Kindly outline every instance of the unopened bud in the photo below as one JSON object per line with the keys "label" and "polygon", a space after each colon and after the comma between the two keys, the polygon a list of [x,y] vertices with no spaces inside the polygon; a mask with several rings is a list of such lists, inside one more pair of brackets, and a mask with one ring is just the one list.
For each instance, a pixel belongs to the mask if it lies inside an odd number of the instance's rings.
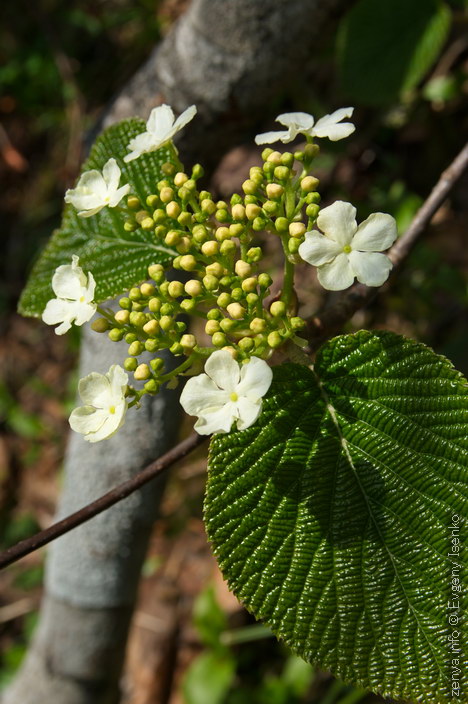
{"label": "unopened bud", "polygon": [[286,309],[286,304],[282,301],[274,301],[271,305],[269,310],[271,314],[275,317],[280,317],[284,315],[285,315],[287,308]]}
{"label": "unopened bud", "polygon": [[148,267],[148,272],[149,276],[153,279],[155,275],[157,275],[161,273],[164,273],[164,267],[160,264],[153,264]]}
{"label": "unopened bud", "polygon": [[153,336],[157,334],[159,330],[159,324],[157,320],[153,319],[149,321],[143,326],[143,331],[147,334],[151,336]]}
{"label": "unopened bud", "polygon": [[226,309],[229,315],[234,319],[238,320],[244,318],[246,311],[241,304],[235,302],[228,305]]}
{"label": "unopened bud", "polygon": [[161,307],[161,303],[160,299],[154,297],[149,300],[148,305],[148,309],[153,313],[158,313]]}
{"label": "unopened bud", "polygon": [[246,216],[246,212],[245,207],[241,204],[236,204],[232,206],[232,215],[233,219],[242,221],[244,220]]}
{"label": "unopened bud", "polygon": [[189,313],[193,312],[196,308],[196,303],[194,299],[190,298],[188,299],[183,299],[180,303],[181,308],[186,312]]}
{"label": "unopened bud", "polygon": [[192,255],[185,255],[181,257],[180,262],[180,266],[183,270],[188,271],[192,271],[196,268],[197,264],[195,257]]}
{"label": "unopened bud", "polygon": [[191,243],[189,238],[187,237],[182,237],[180,241],[176,246],[176,250],[181,254],[185,254],[189,252],[191,247]]}
{"label": "unopened bud", "polygon": [[225,223],[229,222],[231,218],[227,210],[228,209],[223,208],[216,211],[215,217],[218,222]]}
{"label": "unopened bud", "polygon": [[283,217],[278,217],[275,221],[275,227],[278,233],[284,233],[288,232],[289,226],[289,222],[287,218]]}
{"label": "unopened bud", "polygon": [[151,375],[150,369],[149,368],[147,364],[139,364],[134,373],[134,378],[137,380],[143,380],[148,379]]}
{"label": "unopened bud", "polygon": [[142,284],[141,283],[140,290],[141,294],[145,297],[149,297],[154,295],[155,291],[155,286],[147,282],[146,282]]}
{"label": "unopened bud", "polygon": [[184,290],[184,285],[179,281],[171,281],[169,284],[168,288],[168,292],[169,296],[173,298],[177,298],[181,296],[183,294]]}
{"label": "unopened bud", "polygon": [[146,217],[141,221],[140,226],[143,229],[148,231],[152,229],[156,225],[151,217]]}
{"label": "unopened bud", "polygon": [[275,199],[279,198],[283,195],[284,191],[284,189],[282,185],[274,183],[271,183],[266,186],[266,191],[268,198]]}
{"label": "unopened bud", "polygon": [[272,164],[277,165],[281,164],[281,153],[278,151],[271,151],[271,152],[267,158],[267,161]]}
{"label": "unopened bud", "polygon": [[249,195],[253,195],[257,192],[258,188],[258,186],[253,180],[249,179],[243,182],[242,187],[242,188],[244,192],[245,193]]}
{"label": "unopened bud", "polygon": [[200,281],[196,279],[192,279],[185,283],[184,288],[187,294],[194,297],[201,295],[203,289]]}
{"label": "unopened bud", "polygon": [[220,248],[220,252],[223,256],[227,256],[233,253],[236,249],[236,245],[232,240],[228,239],[225,239],[221,244]]}
{"label": "unopened bud", "polygon": [[220,326],[223,332],[228,333],[232,332],[232,331],[236,326],[237,325],[236,321],[230,318],[224,318],[224,319],[220,321]]}
{"label": "unopened bud", "polygon": [[274,349],[275,348],[279,347],[282,343],[283,341],[281,335],[276,331],[272,331],[268,336],[267,341],[269,346]]}
{"label": "unopened bud", "polygon": [[184,185],[188,179],[188,175],[183,172],[179,172],[175,174],[174,179],[174,184],[178,187],[180,187]]}
{"label": "unopened bud", "polygon": [[317,204],[309,204],[306,209],[306,213],[308,217],[313,219],[317,217],[319,213],[320,209],[319,205]]}
{"label": "unopened bud", "polygon": [[172,317],[167,315],[163,315],[160,319],[159,323],[162,330],[166,332],[172,328],[173,326],[173,322],[174,322]]}
{"label": "unopened bud", "polygon": [[160,384],[154,379],[151,379],[144,384],[144,388],[147,393],[153,394],[158,393]]}
{"label": "unopened bud", "polygon": [[128,323],[130,314],[128,310],[120,310],[114,315],[115,321],[121,324],[126,324]]}
{"label": "unopened bud", "polygon": [[214,202],[210,199],[204,199],[201,203],[200,205],[202,212],[206,213],[210,215],[214,213],[216,210],[216,206]]}
{"label": "unopened bud", "polygon": [[241,350],[245,352],[250,351],[255,345],[253,338],[245,337],[239,340],[238,345]]}
{"label": "unopened bud", "polygon": [[303,240],[303,238],[294,237],[290,239],[289,240],[287,245],[288,249],[288,250],[291,254],[295,254],[298,252]]}
{"label": "unopened bud", "polygon": [[261,333],[265,331],[266,329],[266,322],[264,319],[260,318],[254,318],[251,322],[249,326],[251,330],[255,333]]}
{"label": "unopened bud", "polygon": [[284,166],[277,166],[274,170],[274,174],[275,178],[281,181],[284,181],[288,179],[291,173],[290,169],[288,167]]}
{"label": "unopened bud", "polygon": [[192,350],[197,344],[197,342],[196,337],[192,334],[183,334],[180,340],[180,343],[184,349]]}
{"label": "unopened bud", "polygon": [[221,332],[216,332],[212,337],[212,342],[214,346],[218,347],[222,347],[226,345],[227,343],[227,339],[225,334]]}
{"label": "unopened bud", "polygon": [[226,308],[229,303],[231,303],[231,296],[227,292],[223,292],[218,296],[217,301],[217,305],[221,307],[222,308]]}
{"label": "unopened bud", "polygon": [[127,206],[132,210],[137,210],[141,207],[141,203],[138,197],[134,196],[129,196],[127,199]]}
{"label": "unopened bud", "polygon": [[222,242],[225,240],[230,239],[231,235],[229,228],[225,226],[221,226],[216,229],[215,236],[218,241],[218,242]]}
{"label": "unopened bud", "polygon": [[261,288],[267,288],[271,285],[272,281],[271,277],[266,273],[261,273],[258,278],[258,282]]}
{"label": "unopened bud", "polygon": [[135,341],[130,344],[130,345],[128,349],[128,354],[132,356],[137,356],[141,354],[144,348],[143,344],[139,341]]}
{"label": "unopened bud", "polygon": [[249,277],[252,272],[252,265],[247,262],[243,260],[238,260],[235,265],[235,271],[238,276],[242,278]]}
{"label": "unopened bud", "polygon": [[205,331],[208,335],[212,336],[212,335],[220,330],[220,323],[216,320],[208,320],[205,326]]}
{"label": "unopened bud", "polygon": [[108,333],[108,335],[109,339],[116,342],[122,340],[124,336],[124,331],[120,328],[112,328]]}
{"label": "unopened bud", "polygon": [[289,225],[289,234],[293,237],[301,237],[305,234],[306,230],[306,226],[303,223],[299,222],[294,222]]}
{"label": "unopened bud", "polygon": [[143,327],[147,320],[147,318],[145,314],[141,312],[137,312],[133,311],[130,314],[129,318],[130,324],[136,327]]}
{"label": "unopened bud", "polygon": [[124,360],[124,361],[123,365],[125,370],[131,372],[135,371],[138,365],[138,360],[134,357],[129,357]]}
{"label": "unopened bud", "polygon": [[207,275],[211,275],[215,276],[219,278],[220,277],[224,274],[224,269],[222,265],[218,262],[214,262],[206,266],[206,267],[205,271]]}
{"label": "unopened bud", "polygon": [[247,260],[249,263],[252,262],[258,262],[262,257],[262,251],[260,247],[251,247],[247,252]]}
{"label": "unopened bud", "polygon": [[308,193],[316,190],[319,184],[319,180],[315,177],[311,176],[306,176],[300,181],[301,188],[304,192]]}
{"label": "unopened bud", "polygon": [[249,220],[253,220],[257,217],[262,213],[262,212],[261,208],[256,204],[251,203],[247,204],[245,209],[246,215]]}
{"label": "unopened bud", "polygon": [[174,197],[174,190],[171,188],[166,186],[161,189],[160,194],[160,198],[163,203],[168,203],[172,201]]}
{"label": "unopened bud", "polygon": [[255,277],[251,277],[244,279],[242,282],[241,287],[243,291],[249,293],[255,291],[257,287],[257,278]]}
{"label": "unopened bud", "polygon": [[307,324],[305,320],[302,318],[298,316],[294,317],[293,316],[290,320],[291,327],[295,330],[300,330],[305,328]]}
{"label": "unopened bud", "polygon": [[141,292],[139,288],[137,287],[132,287],[129,291],[129,297],[131,301],[136,301],[140,300],[141,296]]}
{"label": "unopened bud", "polygon": [[159,343],[157,339],[153,338],[148,338],[144,343],[145,350],[146,350],[152,353],[158,350],[159,346]]}
{"label": "unopened bud", "polygon": [[99,318],[97,319],[91,323],[91,327],[95,332],[102,333],[106,332],[109,329],[110,325],[107,319],[103,318]]}
{"label": "unopened bud", "polygon": [[212,291],[216,290],[219,286],[219,282],[218,278],[213,275],[209,274],[205,276],[204,276],[202,281],[204,286],[206,290],[211,291]]}
{"label": "unopened bud", "polygon": [[219,243],[215,241],[211,240],[203,243],[201,249],[202,253],[206,256],[211,257],[216,255],[219,251]]}

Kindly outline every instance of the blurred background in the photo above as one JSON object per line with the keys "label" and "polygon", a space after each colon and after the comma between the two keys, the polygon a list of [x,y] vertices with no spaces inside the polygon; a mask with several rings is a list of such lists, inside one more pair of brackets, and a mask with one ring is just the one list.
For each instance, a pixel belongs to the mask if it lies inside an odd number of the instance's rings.
{"label": "blurred background", "polygon": [[[64,191],[74,183],[85,153],[86,137],[99,121],[112,97],[120,90],[188,5],[190,0],[40,0],[20,3],[2,3],[0,14],[0,205],[2,212],[0,317],[0,543],[2,550],[51,523],[60,487],[68,415],[74,404],[79,330],[61,338],[40,322],[16,315],[17,300],[33,263],[60,218]],[[402,233],[444,169],[462,147],[468,133],[468,0],[381,0],[357,0],[349,10],[275,106],[265,106],[265,121],[256,131],[276,128],[269,116],[288,110],[308,111],[318,117],[344,105],[354,105],[357,131],[348,141],[327,144],[316,163],[324,204],[341,197],[357,206],[360,221],[376,210],[393,214]],[[205,463],[203,451],[173,470],[145,566],[124,675],[125,704],[233,704],[245,702],[272,704],[372,702],[379,699],[337,682],[294,657],[247,614],[224,585],[205,538],[202,520]],[[419,339],[450,358],[460,371],[468,373],[467,284],[467,179],[466,175],[440,210],[394,282],[386,286],[370,309],[356,313],[348,328],[381,327]],[[40,598],[44,555],[41,550],[0,574],[0,691],[11,680],[24,654],[35,625]],[[208,186],[223,199],[237,189],[261,155],[253,143],[253,133],[222,159]],[[309,315],[328,301],[302,271],[302,315]],[[272,270],[276,264],[276,246],[267,244]]]}

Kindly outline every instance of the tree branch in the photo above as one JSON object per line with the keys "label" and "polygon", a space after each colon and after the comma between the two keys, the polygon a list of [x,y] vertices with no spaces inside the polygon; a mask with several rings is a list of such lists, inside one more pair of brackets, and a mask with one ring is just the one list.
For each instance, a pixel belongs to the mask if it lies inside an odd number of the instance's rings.
{"label": "tree branch", "polygon": [[[427,199],[418,211],[406,232],[397,241],[387,254],[393,264],[392,275],[404,261],[420,236],[425,230],[433,217],[464,172],[468,165],[468,142],[450,165],[443,173]],[[308,328],[308,338],[310,345],[309,351],[313,351],[325,339],[329,337],[340,329],[344,323],[348,321],[356,311],[370,303],[378,294],[380,289],[356,283],[341,294],[338,300],[321,314],[311,319]]]}
{"label": "tree branch", "polygon": [[[132,478],[71,515],[28,539],[24,540],[0,554],[0,569],[9,565],[90,519],[126,497],[170,467],[205,441],[207,437],[194,434],[146,467]],[[394,265],[394,271],[401,265],[455,184],[460,178],[468,165],[468,143],[441,176],[438,182],[425,202],[416,214],[409,228],[390,250],[388,255]],[[338,301],[321,315],[313,318],[309,326],[310,350],[314,349],[320,342],[342,326],[358,309],[365,306],[376,297],[379,289],[365,286],[361,284],[355,284],[343,293]]]}
{"label": "tree branch", "polygon": [[22,541],[0,554],[0,569],[9,565],[23,557],[82,524],[128,496],[148,482],[160,475],[177,461],[183,458],[205,441],[206,437],[195,433],[153,462],[136,475],[105,494],[93,502],[46,529],[29,538]]}

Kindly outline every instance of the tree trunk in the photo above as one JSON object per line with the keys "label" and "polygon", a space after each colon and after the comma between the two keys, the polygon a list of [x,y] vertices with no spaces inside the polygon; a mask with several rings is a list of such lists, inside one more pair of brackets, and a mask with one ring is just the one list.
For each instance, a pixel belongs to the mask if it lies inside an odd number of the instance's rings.
{"label": "tree trunk", "polygon": [[[269,103],[283,91],[328,25],[351,4],[345,0],[194,0],[188,11],[112,105],[104,120],[105,125],[135,114],[147,117],[152,107],[165,101],[180,112],[193,102],[198,106],[198,117],[180,136],[179,147],[183,163],[201,161],[210,168],[245,133],[253,130]],[[4,696],[4,704],[115,704],[119,698],[118,683],[140,571],[152,525],[156,519],[163,483],[156,481],[55,542],[49,550],[46,574],[46,591],[39,625],[19,674]],[[178,413],[177,393],[164,391],[153,399],[146,399],[140,411],[129,411],[125,424],[115,437],[101,444],[87,444],[78,434],[71,437],[65,464],[65,482],[58,513],[60,517],[74,511],[133,474],[172,445],[177,435]],[[83,336],[80,377],[94,370],[103,372],[126,356],[119,346],[88,330]]]}

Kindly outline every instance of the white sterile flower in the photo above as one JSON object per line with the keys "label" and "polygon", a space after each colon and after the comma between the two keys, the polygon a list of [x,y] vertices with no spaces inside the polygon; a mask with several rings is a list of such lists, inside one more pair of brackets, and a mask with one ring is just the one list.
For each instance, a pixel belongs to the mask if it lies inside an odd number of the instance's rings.
{"label": "white sterile flower", "polygon": [[373,213],[358,227],[355,217],[356,209],[349,203],[337,201],[331,205],[321,210],[317,219],[317,224],[323,234],[315,230],[305,234],[305,241],[299,246],[299,255],[308,263],[318,267],[318,279],[322,286],[329,290],[342,290],[347,288],[353,283],[355,276],[360,283],[370,286],[380,286],[386,281],[392,267],[390,259],[381,252],[391,246],[397,237],[397,231],[395,219],[387,213]]}
{"label": "white sterile flower", "polygon": [[81,379],[78,386],[79,394],[85,405],[72,410],[69,420],[70,425],[73,430],[84,435],[84,439],[93,443],[111,437],[123,424],[127,408],[125,393],[127,386],[128,376],[119,365],[112,365],[106,375],[94,372]]}
{"label": "white sterile flower", "polygon": [[248,428],[258,419],[262,405],[262,398],[269,389],[272,379],[272,371],[266,362],[254,356],[244,365],[239,365],[232,357],[229,351],[221,350],[212,353],[205,365],[205,372],[188,380],[181,395],[180,402],[186,412],[199,417],[194,427],[199,434],[226,433],[230,431],[234,421],[239,431]]}
{"label": "white sterile flower", "polygon": [[147,130],[133,138],[129,143],[127,147],[131,152],[124,157],[124,162],[129,162],[137,158],[143,154],[154,151],[165,144],[192,119],[195,115],[197,110],[195,105],[188,107],[176,120],[171,106],[164,104],[157,107],[152,110],[146,125]]}
{"label": "white sterile flower", "polygon": [[315,123],[314,117],[306,113],[300,112],[286,113],[279,115],[276,120],[289,129],[282,131],[273,131],[260,134],[255,137],[256,144],[267,144],[279,141],[284,143],[288,143],[294,140],[298,134],[302,134],[306,136],[322,138],[328,138],[332,141],[337,141],[347,137],[355,131],[355,126],[349,122],[342,123],[341,121],[346,117],[351,117],[355,108],[350,107],[337,110],[331,114],[327,114]]}
{"label": "white sterile flower", "polygon": [[130,185],[127,184],[119,188],[121,171],[115,159],[111,157],[104,166],[102,173],[97,170],[91,170],[82,174],[75,189],[70,189],[66,191],[65,198],[65,202],[70,203],[77,209],[79,217],[89,217],[95,214],[106,206],[113,207],[117,206],[122,199],[130,190]]}
{"label": "white sterile flower", "polygon": [[72,255],[72,265],[62,265],[57,268],[52,279],[52,287],[57,298],[49,300],[42,315],[42,320],[49,325],[61,323],[55,330],[56,334],[61,335],[69,330],[73,322],[79,326],[90,320],[96,311],[97,306],[93,301],[94,293],[96,284],[93,275],[89,272],[87,277],[79,265],[79,256]]}

